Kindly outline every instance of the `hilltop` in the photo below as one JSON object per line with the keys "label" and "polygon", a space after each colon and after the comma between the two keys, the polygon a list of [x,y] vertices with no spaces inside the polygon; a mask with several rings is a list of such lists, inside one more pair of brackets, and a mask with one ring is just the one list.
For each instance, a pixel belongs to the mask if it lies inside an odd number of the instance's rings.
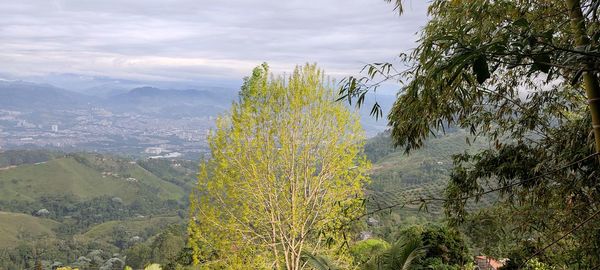
{"label": "hilltop", "polygon": [[133,202],[136,197],[147,195],[152,193],[164,200],[168,199],[179,200],[186,194],[182,188],[172,183],[165,181],[154,175],[134,162],[100,155],[88,154],[72,154],[46,161],[32,164],[25,164],[12,168],[8,168],[0,171],[0,196],[3,201],[35,201],[43,197],[71,195],[79,200],[86,200],[107,195],[118,197],[127,203]]}

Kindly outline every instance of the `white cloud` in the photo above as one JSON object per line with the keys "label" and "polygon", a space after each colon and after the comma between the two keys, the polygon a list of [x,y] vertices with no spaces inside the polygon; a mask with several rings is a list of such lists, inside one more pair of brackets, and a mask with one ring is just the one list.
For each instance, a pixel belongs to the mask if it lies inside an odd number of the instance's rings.
{"label": "white cloud", "polygon": [[419,0],[407,1],[406,13],[400,17],[382,0],[227,0],[147,0],[143,1],[107,0],[84,1],[78,0],[3,1],[0,5],[0,44],[0,72],[20,76],[65,73],[96,75],[145,80],[195,80],[206,77],[238,79],[250,73],[251,68],[264,61],[268,61],[275,71],[290,70],[294,65],[317,61],[331,75],[346,75],[355,72],[368,62],[392,60],[397,54],[413,47],[416,32],[425,20],[426,2]]}

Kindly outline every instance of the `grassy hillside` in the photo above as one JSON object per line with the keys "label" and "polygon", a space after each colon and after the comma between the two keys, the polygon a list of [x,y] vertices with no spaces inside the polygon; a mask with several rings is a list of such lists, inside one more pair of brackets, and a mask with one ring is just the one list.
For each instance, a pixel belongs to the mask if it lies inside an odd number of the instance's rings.
{"label": "grassy hillside", "polygon": [[[51,160],[42,163],[21,165],[16,167],[0,170],[0,199],[6,201],[12,200],[21,201],[34,201],[43,196],[49,196],[72,195],[77,198],[88,199],[108,195],[120,197],[127,203],[146,192],[156,193],[160,198],[178,200],[185,196],[184,190],[180,187],[171,183],[164,181],[136,164],[111,159],[103,156],[89,155],[81,155],[75,156],[71,155]],[[117,167],[112,165],[119,162],[123,165]]]}
{"label": "grassy hillside", "polygon": [[58,222],[49,219],[39,218],[24,214],[19,213],[1,212],[0,210],[0,248],[8,248],[17,246],[20,242],[28,242],[42,237],[53,238],[55,235],[54,229],[59,226]]}
{"label": "grassy hillside", "polygon": [[141,240],[145,240],[149,237],[159,232],[163,228],[169,225],[182,222],[181,218],[177,216],[168,216],[164,217],[145,217],[122,221],[110,221],[94,226],[82,234],[75,236],[76,239],[87,242],[104,242],[109,243],[116,230],[122,230],[128,237],[140,236]]}
{"label": "grassy hillside", "polygon": [[40,150],[17,150],[0,152],[0,224],[0,269],[24,269],[33,267],[33,255],[39,250],[44,250],[40,258],[50,263],[56,261],[73,262],[81,256],[94,257],[102,250],[102,262],[110,260],[112,254],[119,253],[142,241],[150,241],[172,224],[182,224],[187,214],[187,196],[195,180],[197,162],[181,160],[134,160],[104,154],[82,153],[67,154]]}
{"label": "grassy hillside", "polygon": [[[461,130],[454,130],[448,134],[429,139],[424,147],[406,154],[403,148],[394,149],[389,134],[383,133],[369,140],[364,148],[368,157],[373,163],[371,174],[372,181],[367,190],[368,201],[367,207],[370,212],[380,208],[422,198],[434,197],[441,198],[450,175],[452,167],[452,155],[464,152],[488,147],[487,140],[480,138],[469,145],[466,140],[468,134]],[[431,202],[424,205],[418,203],[405,205],[378,215],[384,226],[391,227],[401,223],[408,223],[432,221],[443,218],[443,210],[440,202]],[[484,198],[482,205],[487,205],[492,203]]]}

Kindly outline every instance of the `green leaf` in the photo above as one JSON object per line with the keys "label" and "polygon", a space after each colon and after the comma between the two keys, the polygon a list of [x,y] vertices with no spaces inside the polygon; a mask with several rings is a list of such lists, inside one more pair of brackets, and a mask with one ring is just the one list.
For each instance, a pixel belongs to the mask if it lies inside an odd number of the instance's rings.
{"label": "green leaf", "polygon": [[524,27],[524,28],[529,26],[529,23],[527,19],[522,17],[512,23],[514,24],[512,25],[520,27]]}
{"label": "green leaf", "polygon": [[370,116],[375,116],[376,120],[383,116],[383,111],[377,101],[373,106],[370,113]]}
{"label": "green leaf", "polygon": [[572,86],[576,85],[579,81],[583,73],[583,70],[578,70],[571,80],[570,83]]}
{"label": "green leaf", "polygon": [[473,71],[476,75],[477,81],[479,84],[483,84],[491,75],[489,69],[486,58],[484,55],[480,55],[480,56],[476,58],[473,64]]}
{"label": "green leaf", "polygon": [[537,71],[541,71],[542,72],[547,73],[550,71],[551,65],[551,60],[550,55],[549,53],[545,53],[543,54],[539,54],[532,56],[533,62],[533,64],[531,68],[531,72]]}

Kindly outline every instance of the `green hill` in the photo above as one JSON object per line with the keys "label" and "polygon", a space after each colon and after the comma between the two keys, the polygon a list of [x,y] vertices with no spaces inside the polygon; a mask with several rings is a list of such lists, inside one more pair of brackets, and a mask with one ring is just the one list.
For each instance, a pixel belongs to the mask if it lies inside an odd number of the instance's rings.
{"label": "green hill", "polygon": [[133,162],[116,159],[100,155],[84,154],[78,155],[70,155],[40,163],[22,165],[6,169],[0,171],[0,200],[7,201],[13,200],[18,201],[34,201],[44,196],[52,196],[71,195],[82,200],[108,195],[122,198],[127,204],[145,193],[152,193],[163,199],[179,200],[187,194],[182,188],[172,183],[163,180]]}
{"label": "green hill", "polygon": [[0,211],[0,249],[14,247],[23,242],[28,242],[40,238],[53,238],[55,235],[54,229],[61,225],[57,222],[49,219],[40,218],[29,215],[18,213],[4,212]]}
{"label": "green hill", "polygon": [[107,261],[112,253],[120,253],[140,241],[149,241],[171,224],[182,224],[187,214],[187,196],[196,180],[197,162],[181,160],[133,160],[112,155],[89,153],[75,153],[69,154],[40,150],[16,150],[0,152],[0,218],[0,269],[23,269],[32,267],[32,257],[39,250],[44,250],[44,254],[38,254],[42,260],[72,262],[79,257],[103,250]]}
{"label": "green hill", "polygon": [[[453,130],[446,134],[431,138],[426,143],[421,149],[414,150],[407,154],[400,148],[394,149],[389,134],[383,133],[369,140],[365,146],[365,152],[367,156],[373,163],[371,173],[372,181],[367,188],[367,204],[368,212],[394,205],[429,197],[442,198],[452,167],[452,155],[464,152],[488,147],[488,143],[484,138],[480,138],[474,142],[467,143],[468,134],[461,130]],[[377,215],[384,222],[383,226],[392,227],[400,223],[408,223],[434,221],[443,218],[442,204],[438,202],[430,202],[425,205],[418,203],[404,205]],[[484,198],[481,205],[490,205],[489,198]]]}
{"label": "green hill", "polygon": [[137,218],[121,221],[110,221],[102,223],[92,227],[84,233],[75,236],[76,239],[86,242],[101,242],[110,243],[117,230],[121,230],[129,238],[136,236],[140,236],[142,240],[145,240],[157,233],[162,229],[171,224],[181,223],[182,219],[177,216],[163,216],[159,217],[149,217]]}

